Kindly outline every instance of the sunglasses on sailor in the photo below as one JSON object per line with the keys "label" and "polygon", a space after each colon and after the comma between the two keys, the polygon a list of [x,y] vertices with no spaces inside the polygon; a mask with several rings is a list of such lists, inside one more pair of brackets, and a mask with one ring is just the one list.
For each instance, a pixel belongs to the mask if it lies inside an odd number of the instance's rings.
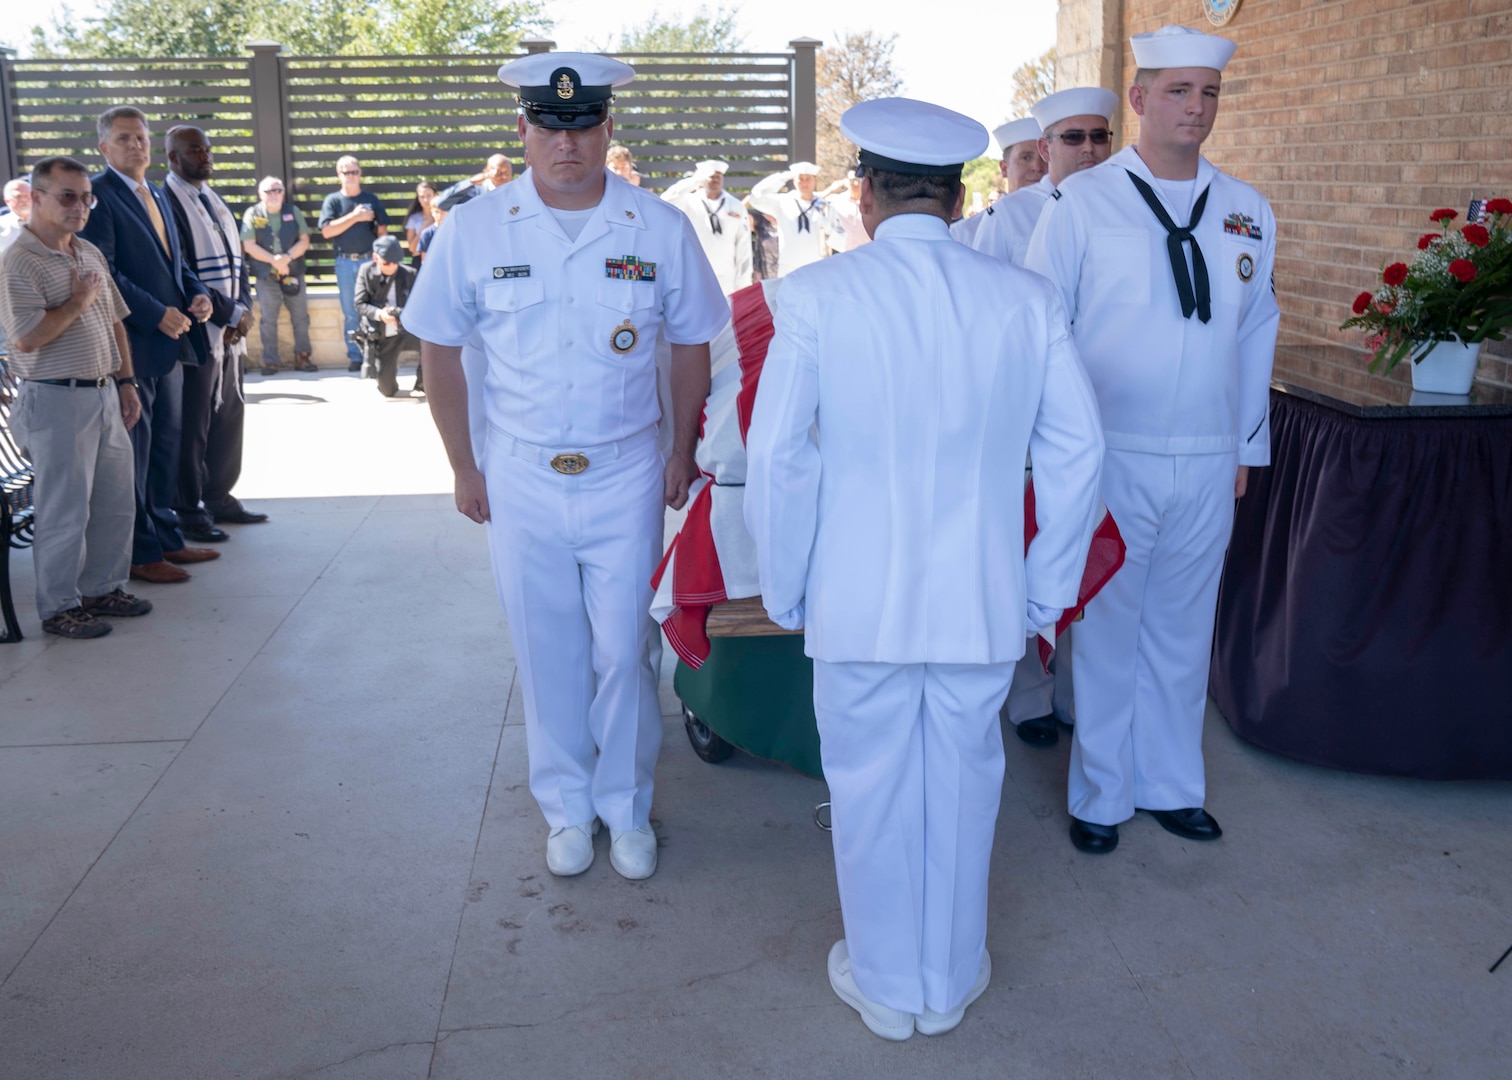
{"label": "sunglasses on sailor", "polygon": [[85,209],[92,210],[98,205],[98,198],[91,192],[81,192],[69,189],[63,189],[57,192],[53,192],[48,189],[34,187],[32,191],[33,195],[48,195],[62,206],[71,207],[82,203]]}
{"label": "sunglasses on sailor", "polygon": [[1095,145],[1107,145],[1114,134],[1110,129],[1095,129],[1091,131],[1073,129],[1049,136],[1049,138],[1059,139],[1067,146],[1079,146],[1089,140]]}

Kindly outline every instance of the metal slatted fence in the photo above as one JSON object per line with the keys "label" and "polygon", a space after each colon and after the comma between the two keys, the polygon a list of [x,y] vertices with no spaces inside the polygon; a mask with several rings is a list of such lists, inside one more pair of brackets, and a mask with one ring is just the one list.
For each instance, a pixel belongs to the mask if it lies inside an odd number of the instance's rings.
{"label": "metal slatted fence", "polygon": [[[214,187],[238,215],[254,201],[258,177],[283,175],[315,234],[308,269],[316,284],[330,280],[330,244],[319,237],[316,223],[324,196],[337,189],[336,159],[350,153],[362,162],[364,189],[378,195],[388,213],[392,233],[399,236],[417,183],[428,180],[440,189],[479,170],[487,156],[502,151],[522,168],[512,95],[497,81],[497,68],[512,56],[288,57],[273,43],[253,43],[249,59],[19,60],[0,55],[0,102],[7,141],[0,151],[14,176],[49,154],[69,153],[98,168],[96,117],[114,104],[132,103],[147,113],[156,141],[150,178],[161,183],[166,167],[160,136],[176,123],[192,123],[205,129],[215,151]],[[616,98],[615,140],[630,146],[647,189],[661,191],[705,157],[729,161],[727,185],[739,193],[795,156],[812,156],[813,43],[803,38],[792,53],[623,55],[637,70],[637,80]],[[551,43],[527,42],[537,52]]]}

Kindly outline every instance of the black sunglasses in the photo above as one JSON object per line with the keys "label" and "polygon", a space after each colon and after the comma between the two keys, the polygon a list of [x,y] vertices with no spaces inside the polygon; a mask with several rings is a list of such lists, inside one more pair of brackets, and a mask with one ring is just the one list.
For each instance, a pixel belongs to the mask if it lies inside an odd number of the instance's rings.
{"label": "black sunglasses", "polygon": [[1074,129],[1048,136],[1052,138],[1060,139],[1065,145],[1075,147],[1090,139],[1091,143],[1099,146],[1109,144],[1114,133],[1108,129],[1097,129],[1090,131]]}

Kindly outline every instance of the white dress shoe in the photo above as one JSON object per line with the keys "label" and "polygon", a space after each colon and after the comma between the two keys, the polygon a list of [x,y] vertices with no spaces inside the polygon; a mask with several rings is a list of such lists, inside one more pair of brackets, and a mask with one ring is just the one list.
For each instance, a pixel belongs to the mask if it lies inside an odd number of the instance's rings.
{"label": "white dress shoe", "polygon": [[864,996],[855,982],[851,969],[847,943],[843,938],[832,946],[828,958],[828,972],[831,985],[836,994],[859,1013],[864,1024],[876,1035],[892,1041],[903,1041],[910,1038],[915,1029],[915,1017],[911,1014],[874,1003]]}
{"label": "white dress shoe", "polygon": [[916,1028],[919,1033],[926,1035],[939,1035],[951,1031],[961,1023],[967,1007],[980,997],[987,987],[991,974],[991,965],[990,956],[984,951],[978,977],[961,1004],[956,1008],[947,1013],[938,1013],[926,1007],[923,1014],[916,1018]]}
{"label": "white dress shoe", "polygon": [[648,879],[655,871],[657,864],[657,840],[650,823],[633,830],[623,831],[611,829],[611,865],[622,877],[632,880]]}
{"label": "white dress shoe", "polygon": [[593,837],[599,832],[600,822],[595,818],[586,823],[550,830],[546,847],[546,859],[548,868],[555,876],[573,876],[583,873],[591,866],[594,859]]}

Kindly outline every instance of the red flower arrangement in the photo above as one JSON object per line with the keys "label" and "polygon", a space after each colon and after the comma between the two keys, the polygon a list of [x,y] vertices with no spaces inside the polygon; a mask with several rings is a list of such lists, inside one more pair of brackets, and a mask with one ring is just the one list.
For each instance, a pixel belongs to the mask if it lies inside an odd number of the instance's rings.
{"label": "red flower arrangement", "polygon": [[1409,263],[1392,262],[1381,271],[1381,286],[1373,293],[1361,293],[1352,304],[1352,315],[1340,327],[1363,329],[1365,347],[1373,353],[1369,370],[1384,373],[1409,356],[1417,363],[1439,342],[1457,340],[1469,346],[1487,340],[1502,340],[1512,320],[1512,199],[1494,198],[1485,202],[1483,223],[1468,224],[1455,231],[1449,226],[1460,214],[1449,208],[1435,209],[1429,216],[1444,232],[1424,234],[1417,242],[1418,252]]}

